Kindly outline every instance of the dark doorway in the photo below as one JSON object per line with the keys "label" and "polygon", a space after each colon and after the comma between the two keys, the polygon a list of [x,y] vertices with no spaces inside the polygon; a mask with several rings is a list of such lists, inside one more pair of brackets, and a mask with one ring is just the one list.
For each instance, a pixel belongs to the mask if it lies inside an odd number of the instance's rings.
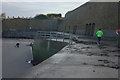
{"label": "dark doorway", "polygon": [[94,34],[95,27],[95,23],[92,23],[91,27],[90,36],[93,36]]}
{"label": "dark doorway", "polygon": [[86,35],[88,35],[88,24],[86,24],[85,36]]}
{"label": "dark doorway", "polygon": [[69,25],[69,34],[71,32],[70,27]]}
{"label": "dark doorway", "polygon": [[90,24],[86,24],[86,26],[85,35],[89,36],[93,36],[94,34],[95,27],[95,23],[88,23]]}
{"label": "dark doorway", "polygon": [[74,26],[73,29],[73,34],[76,34],[77,26]]}

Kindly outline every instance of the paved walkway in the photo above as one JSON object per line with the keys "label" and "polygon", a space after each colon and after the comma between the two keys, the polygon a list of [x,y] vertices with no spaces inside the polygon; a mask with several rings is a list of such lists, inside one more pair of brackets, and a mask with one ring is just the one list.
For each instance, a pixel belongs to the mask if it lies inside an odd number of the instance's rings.
{"label": "paved walkway", "polygon": [[118,70],[119,66],[118,61],[118,57],[120,57],[120,49],[119,49],[115,46],[110,46],[102,43],[102,46],[98,46],[90,41],[91,40],[85,39],[79,39],[78,42],[73,44],[69,46],[69,45],[65,47],[60,51],[56,54],[48,59],[44,61],[38,65],[30,69],[20,76],[20,77],[25,78],[118,78]]}

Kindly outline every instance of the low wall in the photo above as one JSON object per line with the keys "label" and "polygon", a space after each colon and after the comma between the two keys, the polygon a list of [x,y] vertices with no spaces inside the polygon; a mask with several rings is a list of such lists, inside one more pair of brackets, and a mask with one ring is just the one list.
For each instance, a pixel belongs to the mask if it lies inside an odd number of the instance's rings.
{"label": "low wall", "polygon": [[4,38],[35,38],[36,34],[36,32],[29,32],[31,31],[27,32],[22,31],[24,32],[12,31],[3,31],[2,36]]}

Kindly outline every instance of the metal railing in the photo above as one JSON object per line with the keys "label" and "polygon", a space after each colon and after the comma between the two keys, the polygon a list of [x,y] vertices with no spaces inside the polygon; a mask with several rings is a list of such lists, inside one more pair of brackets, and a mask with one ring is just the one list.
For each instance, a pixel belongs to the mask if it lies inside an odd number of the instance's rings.
{"label": "metal railing", "polygon": [[64,43],[65,39],[69,40],[69,44],[72,44],[72,34],[68,33],[61,32],[49,31],[37,31],[36,36],[36,38],[42,38],[51,39],[49,40],[54,39],[57,41],[59,39],[64,39],[62,40]]}

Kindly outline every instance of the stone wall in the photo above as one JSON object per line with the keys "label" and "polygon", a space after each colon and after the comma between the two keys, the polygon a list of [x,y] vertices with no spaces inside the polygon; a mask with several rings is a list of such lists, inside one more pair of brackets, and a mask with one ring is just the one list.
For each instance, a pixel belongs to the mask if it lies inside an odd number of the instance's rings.
{"label": "stone wall", "polygon": [[79,7],[72,11],[69,11],[65,16],[65,18],[63,24],[62,23],[60,28],[59,26],[59,29],[60,31],[65,30],[63,31],[70,32],[68,31],[78,34],[87,34],[93,36],[95,36],[96,31],[100,28],[104,31],[104,36],[109,37],[111,37],[116,36],[115,31],[118,27],[118,3],[116,2],[88,2],[83,5]]}

